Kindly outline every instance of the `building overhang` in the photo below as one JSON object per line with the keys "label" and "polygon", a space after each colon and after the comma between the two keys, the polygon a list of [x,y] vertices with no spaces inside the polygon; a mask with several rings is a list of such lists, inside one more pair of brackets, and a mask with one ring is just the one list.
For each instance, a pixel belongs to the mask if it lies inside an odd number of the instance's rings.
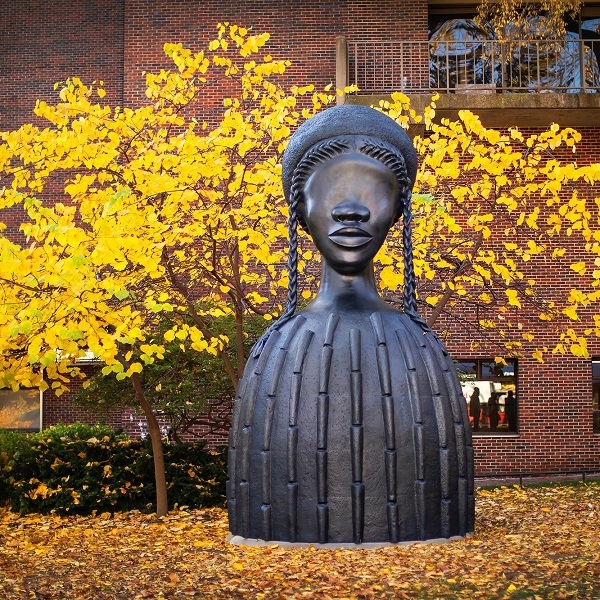
{"label": "building overhang", "polygon": [[[555,122],[562,127],[600,127],[600,94],[586,93],[538,93],[486,94],[470,93],[440,94],[436,102],[436,121],[446,118],[456,121],[460,110],[468,110],[478,115],[485,127],[504,128],[512,126],[525,127],[546,127]],[[389,95],[347,95],[346,103],[377,106],[381,100],[392,100]],[[411,105],[418,115],[422,115],[424,108],[431,102],[431,94],[409,94]]]}

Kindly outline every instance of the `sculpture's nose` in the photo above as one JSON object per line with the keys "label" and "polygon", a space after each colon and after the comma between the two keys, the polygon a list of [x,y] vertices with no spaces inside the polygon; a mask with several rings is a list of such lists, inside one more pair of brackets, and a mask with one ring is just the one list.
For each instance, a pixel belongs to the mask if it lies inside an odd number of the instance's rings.
{"label": "sculpture's nose", "polygon": [[354,200],[346,200],[332,208],[332,216],[335,221],[342,222],[348,221],[351,222],[365,222],[369,220],[370,216],[370,210],[363,204]]}

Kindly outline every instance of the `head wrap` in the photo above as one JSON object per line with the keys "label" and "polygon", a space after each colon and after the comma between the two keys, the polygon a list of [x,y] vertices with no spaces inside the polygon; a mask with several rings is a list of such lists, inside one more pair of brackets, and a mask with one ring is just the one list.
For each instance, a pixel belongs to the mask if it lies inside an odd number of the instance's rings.
{"label": "head wrap", "polygon": [[283,157],[282,168],[282,182],[286,199],[289,203],[293,173],[306,152],[314,145],[324,140],[342,136],[355,135],[366,136],[379,139],[395,147],[404,159],[408,176],[412,185],[415,180],[417,168],[417,155],[411,140],[406,131],[391,118],[375,109],[362,105],[347,105],[334,106],[319,113],[304,122],[296,131],[291,138]]}

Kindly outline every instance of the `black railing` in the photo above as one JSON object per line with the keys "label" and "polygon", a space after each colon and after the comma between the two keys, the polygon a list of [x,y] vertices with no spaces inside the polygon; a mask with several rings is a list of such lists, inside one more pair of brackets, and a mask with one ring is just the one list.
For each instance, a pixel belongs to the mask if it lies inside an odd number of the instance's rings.
{"label": "black railing", "polygon": [[600,477],[600,468],[598,469],[562,470],[558,470],[539,472],[540,471],[530,472],[506,473],[495,473],[478,475],[474,476],[476,481],[485,479],[510,480],[519,480],[519,485],[523,485],[525,479],[537,479],[557,476],[566,477],[565,481],[572,480],[572,477],[580,478],[584,482],[590,478],[596,479]]}
{"label": "black railing", "polygon": [[493,40],[439,40],[423,42],[387,41],[347,41],[348,83],[359,86],[359,94],[374,94],[398,91],[406,93],[427,93],[433,91],[449,93],[525,93],[529,92],[594,93],[600,90],[600,41],[593,39],[580,39],[569,38],[560,40],[512,40],[508,42]]}

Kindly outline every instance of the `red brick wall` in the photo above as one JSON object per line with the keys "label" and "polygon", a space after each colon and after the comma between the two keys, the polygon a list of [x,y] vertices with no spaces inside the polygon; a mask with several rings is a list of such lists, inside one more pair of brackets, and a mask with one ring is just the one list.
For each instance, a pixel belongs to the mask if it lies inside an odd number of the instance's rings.
{"label": "red brick wall", "polygon": [[[84,408],[76,402],[76,394],[81,389],[83,380],[75,380],[71,382],[69,391],[57,396],[52,390],[48,390],[43,393],[42,412],[42,425],[43,429],[62,423],[68,424],[78,422],[92,425],[100,423],[111,426],[115,429],[121,429],[131,437],[144,437],[148,435],[148,428],[146,420],[142,412],[131,408],[100,414]],[[209,447],[213,448],[227,443],[227,431],[219,430],[214,431],[205,426],[199,425],[191,428],[187,434],[182,437],[188,441],[204,440]],[[168,433],[168,419],[159,417],[158,420],[165,437]],[[88,377],[92,376],[97,367],[91,366],[81,368]]]}
{"label": "red brick wall", "polygon": [[125,12],[125,88],[126,102],[135,103],[143,96],[142,72],[170,66],[163,52],[164,42],[179,42],[198,49],[215,36],[217,22],[237,23],[258,32],[269,31],[272,35],[269,45],[269,53],[275,58],[293,61],[285,77],[296,85],[312,83],[319,87],[335,82],[335,41],[337,36],[358,37],[385,41],[401,38],[405,40],[427,40],[427,3],[423,1],[407,3],[396,0],[377,2],[354,0],[334,0],[327,2],[311,0],[301,2],[260,0],[226,3],[210,0],[200,3],[193,0],[155,0],[150,11],[145,0],[127,0]]}
{"label": "red brick wall", "polygon": [[519,376],[517,385],[519,406],[519,436],[474,436],[477,473],[498,473],[522,471],[537,471],[585,469],[599,468],[600,446],[600,436],[592,432],[591,387],[591,367],[589,361],[567,356],[548,360],[542,365],[533,360],[519,359]]}
{"label": "red brick wall", "polygon": [[20,0],[0,2],[0,131],[11,129],[32,120],[32,112],[36,99],[51,100],[55,98],[54,84],[69,77],[78,76],[85,82],[104,80],[107,87],[107,101],[117,104],[122,104],[123,76],[123,28],[124,0],[102,0],[95,2],[88,0]]}
{"label": "red brick wall", "polygon": [[[600,435],[593,432],[591,364],[589,360],[559,354],[547,356],[543,365],[530,358],[518,358],[518,373],[517,390],[519,414],[519,435],[479,435],[474,438],[477,474],[492,473],[600,468]],[[525,279],[533,278],[541,298],[566,297],[573,287],[581,287],[577,276],[570,268],[571,264],[583,259],[582,251],[585,244],[576,232],[572,237],[561,237],[560,244],[568,249],[563,257],[551,261],[533,258],[524,268]],[[593,310],[583,308],[579,309],[580,321],[544,322],[536,318],[541,309],[523,304],[522,309],[512,309],[509,319],[535,334],[535,341],[530,344],[524,342],[523,353],[530,356],[537,347],[547,346],[552,350],[558,341],[557,328],[573,327],[580,334],[593,323]],[[493,357],[502,352],[493,342],[474,349],[470,347],[476,337],[471,330],[459,329],[448,319],[442,319],[435,325],[438,330],[448,329],[450,333],[444,339],[452,357],[461,359]],[[577,145],[577,163],[581,166],[599,161],[599,128],[578,128],[583,137]],[[574,160],[571,148],[559,148],[551,152],[559,160]],[[538,222],[542,228],[549,210],[545,205],[546,197],[537,200],[541,213]],[[600,340],[590,339],[589,348],[591,356],[600,356]],[[500,231],[500,238],[487,242],[495,251],[502,250],[501,243],[506,240]],[[594,202],[595,193],[591,197],[587,191],[588,203],[594,220],[599,215]],[[473,311],[460,316],[476,320]],[[596,268],[587,255],[590,270]],[[564,194],[565,199],[570,198],[572,189]],[[536,132],[522,130],[526,135]],[[515,240],[522,244],[527,238]]]}
{"label": "red brick wall", "polygon": [[[68,424],[78,422],[84,423],[92,425],[99,423],[106,424],[116,429],[124,427],[122,424],[123,418],[120,412],[104,415],[100,415],[85,409],[73,401],[75,396],[82,386],[83,380],[75,380],[71,382],[69,391],[57,397],[51,389],[43,392],[42,417],[42,427],[47,428],[60,423]],[[89,378],[94,372],[96,367],[90,366],[83,366],[82,370]]]}
{"label": "red brick wall", "polygon": [[[348,0],[315,1],[263,0],[224,3],[211,0],[152,0],[74,0],[0,2],[0,131],[32,120],[31,110],[36,98],[53,99],[53,82],[75,75],[87,81],[104,79],[108,93],[106,100],[114,104],[136,105],[143,97],[143,72],[171,66],[163,51],[164,42],[181,42],[197,50],[215,35],[215,23],[227,21],[272,34],[268,51],[275,57],[293,61],[285,80],[291,84],[314,83],[318,88],[335,81],[335,38],[340,35],[377,41],[427,39],[427,2]],[[519,435],[504,437],[476,437],[475,442],[477,473],[600,467],[600,435],[592,433],[591,393],[591,367],[589,361],[556,355],[543,365],[531,360],[519,360]],[[73,406],[69,395],[58,398],[46,392],[44,404],[44,425],[73,420],[96,422],[97,417]],[[560,264],[539,264],[534,279],[553,290],[570,288],[573,276],[568,267],[579,248],[574,242]],[[453,328],[447,344],[453,356],[459,358],[495,356],[496,348],[470,350],[471,337]],[[600,128],[583,128],[584,140],[577,146],[580,165],[600,159]],[[140,419],[132,412],[111,416],[110,423],[135,433]],[[552,344],[552,328],[536,325],[534,318],[524,310],[519,316],[526,327],[536,327],[538,334]],[[411,66],[416,82],[422,76],[420,58]],[[10,219],[10,233],[15,233],[20,219],[16,212]],[[206,106],[213,106],[217,98],[216,93],[207,93]],[[591,353],[600,355],[600,344],[596,344]],[[212,437],[211,444],[226,440]]]}
{"label": "red brick wall", "polygon": [[[123,28],[124,4],[122,0],[101,0],[97,2],[86,0],[20,0],[0,2],[0,131],[7,131],[30,121],[42,127],[46,123],[32,114],[37,99],[56,102],[55,83],[77,76],[86,83],[96,80],[105,82],[107,93],[105,100],[115,105],[123,105]],[[17,238],[22,217],[19,210],[3,211],[3,221],[7,226],[6,234]]]}

